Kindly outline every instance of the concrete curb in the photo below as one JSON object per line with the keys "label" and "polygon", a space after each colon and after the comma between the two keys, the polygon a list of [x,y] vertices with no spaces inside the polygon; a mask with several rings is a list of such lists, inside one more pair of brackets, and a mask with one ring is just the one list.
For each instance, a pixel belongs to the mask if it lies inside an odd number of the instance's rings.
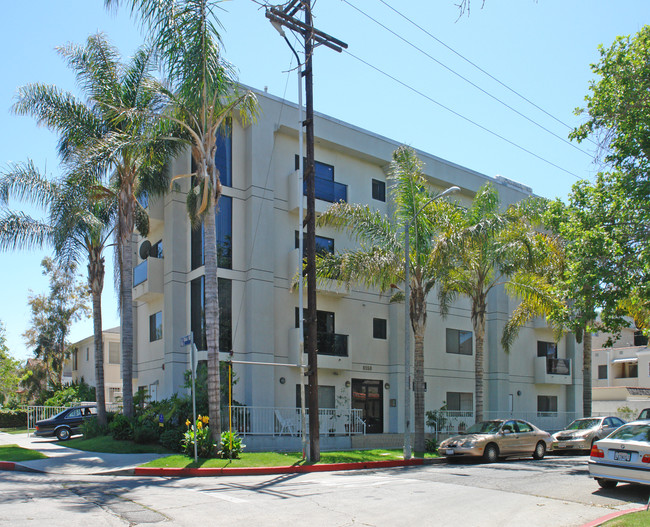
{"label": "concrete curb", "polygon": [[412,459],[410,460],[400,460],[365,462],[309,465],[270,467],[215,468],[176,468],[136,467],[134,474],[138,476],[194,477],[217,476],[226,476],[265,475],[295,473],[321,472],[355,470],[417,466],[425,465],[424,459]]}
{"label": "concrete curb", "polygon": [[583,525],[582,527],[597,527],[610,520],[614,519],[618,517],[637,512],[645,511],[647,507],[641,507],[643,508],[638,508],[615,512],[602,517]]}

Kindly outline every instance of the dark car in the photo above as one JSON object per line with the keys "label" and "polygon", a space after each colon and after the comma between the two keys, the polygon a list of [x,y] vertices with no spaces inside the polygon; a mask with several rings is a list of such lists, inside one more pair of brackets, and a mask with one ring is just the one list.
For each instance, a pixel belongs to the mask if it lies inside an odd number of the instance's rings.
{"label": "dark car", "polygon": [[646,408],[642,410],[636,420],[650,420],[650,408]]}
{"label": "dark car", "polygon": [[96,406],[78,406],[66,409],[49,419],[41,420],[36,422],[36,428],[34,435],[40,437],[51,437],[56,436],[59,440],[64,441],[68,439],[73,435],[80,434],[83,421],[87,418],[96,415]]}

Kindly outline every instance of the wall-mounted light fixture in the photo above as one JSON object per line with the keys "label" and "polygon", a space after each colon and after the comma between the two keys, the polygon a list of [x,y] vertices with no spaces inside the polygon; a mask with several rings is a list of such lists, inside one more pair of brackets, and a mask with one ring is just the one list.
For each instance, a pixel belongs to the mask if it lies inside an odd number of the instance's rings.
{"label": "wall-mounted light fixture", "polygon": [[281,385],[282,384],[285,384],[286,382],[286,381],[285,377],[280,377],[279,381]]}
{"label": "wall-mounted light fixture", "polygon": [[387,381],[384,386],[385,389],[388,390],[390,389],[390,385]]}
{"label": "wall-mounted light fixture", "polygon": [[518,396],[521,396],[522,394],[521,390],[518,390],[517,393]]}
{"label": "wall-mounted light fixture", "polygon": [[351,384],[349,380],[345,382],[345,387],[348,388],[352,385]]}

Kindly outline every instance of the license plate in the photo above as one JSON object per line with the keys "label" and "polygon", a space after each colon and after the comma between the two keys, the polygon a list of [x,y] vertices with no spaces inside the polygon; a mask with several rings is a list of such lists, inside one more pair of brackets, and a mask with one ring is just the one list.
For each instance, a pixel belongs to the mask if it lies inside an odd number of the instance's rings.
{"label": "license plate", "polygon": [[563,449],[561,448],[566,448],[566,443],[558,443],[557,449],[558,448]]}
{"label": "license plate", "polygon": [[614,460],[630,462],[631,456],[629,452],[617,451],[615,452],[614,453]]}
{"label": "license plate", "polygon": [[454,455],[455,453],[456,452],[452,449],[446,449],[445,451],[445,455]]}

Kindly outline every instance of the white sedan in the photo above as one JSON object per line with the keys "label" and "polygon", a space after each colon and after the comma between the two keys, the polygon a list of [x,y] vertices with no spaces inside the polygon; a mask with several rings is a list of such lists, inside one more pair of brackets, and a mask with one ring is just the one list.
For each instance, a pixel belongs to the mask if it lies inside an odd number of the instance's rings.
{"label": "white sedan", "polygon": [[650,421],[636,421],[622,426],[605,438],[596,442],[591,449],[589,464],[589,475],[594,478],[602,488],[613,488],[620,482],[650,485]]}

